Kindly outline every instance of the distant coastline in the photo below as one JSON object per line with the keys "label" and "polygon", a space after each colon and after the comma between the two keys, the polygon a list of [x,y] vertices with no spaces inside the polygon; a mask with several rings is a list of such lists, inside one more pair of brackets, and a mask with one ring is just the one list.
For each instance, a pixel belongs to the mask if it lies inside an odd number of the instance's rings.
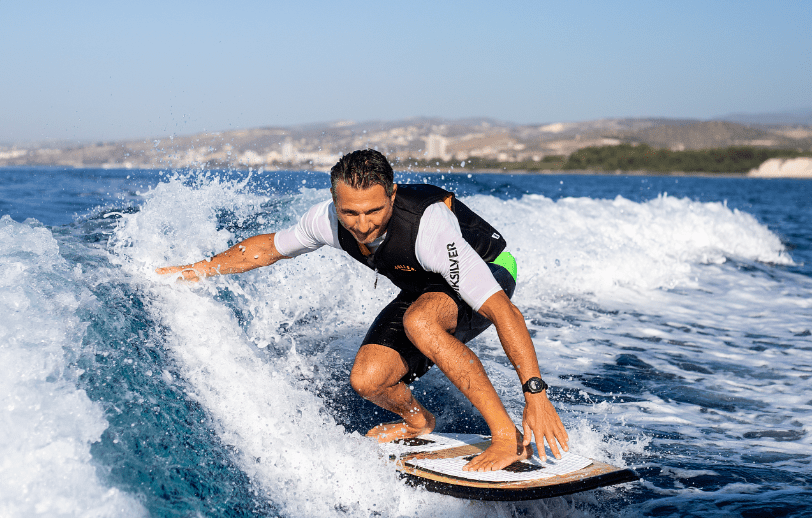
{"label": "distant coastline", "polygon": [[774,161],[769,171],[760,169],[768,160],[787,160],[812,156],[812,126],[763,125],[721,121],[700,121],[661,119],[617,119],[537,125],[519,125],[486,119],[456,121],[424,118],[390,122],[345,122],[281,128],[261,128],[150,139],[67,145],[0,146],[0,167],[27,166],[52,166],[82,168],[178,169],[182,168],[327,171],[344,153],[361,148],[375,148],[387,155],[397,170],[431,173],[585,174],[730,175],[810,177],[805,168],[776,166]]}
{"label": "distant coastline", "polygon": [[[525,175],[542,175],[546,176],[561,175],[586,176],[642,176],[667,177],[743,178],[763,179],[778,178],[812,179],[812,172],[788,174],[761,174],[758,169],[741,172],[727,172],[713,173],[698,171],[671,171],[627,170],[575,169],[570,170],[556,169],[535,169],[531,170],[519,169],[511,170],[503,169],[464,169],[414,168],[406,169],[395,167],[395,173],[408,173],[442,175],[458,175],[462,176],[482,174]],[[75,169],[149,170],[160,171],[170,169],[166,167],[124,167],[107,165],[103,167],[93,166],[55,165],[22,165],[20,166],[0,166],[0,173],[5,169],[22,168]],[[329,174],[329,168],[289,168],[279,167],[267,168],[263,167],[259,168],[241,166],[227,169],[235,171],[259,171],[263,173],[290,171],[308,171]]]}

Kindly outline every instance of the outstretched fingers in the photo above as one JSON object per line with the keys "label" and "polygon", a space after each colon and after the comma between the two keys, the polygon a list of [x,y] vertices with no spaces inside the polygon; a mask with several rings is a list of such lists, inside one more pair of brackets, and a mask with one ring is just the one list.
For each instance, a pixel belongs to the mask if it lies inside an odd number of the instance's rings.
{"label": "outstretched fingers", "polygon": [[465,471],[497,471],[502,469],[517,461],[526,459],[532,457],[532,450],[523,443],[521,433],[517,429],[514,437],[506,438],[492,437],[491,445],[482,453],[478,455],[462,468]]}
{"label": "outstretched fingers", "polygon": [[194,282],[198,282],[200,278],[197,271],[193,268],[188,266],[169,266],[167,267],[161,267],[156,269],[155,272],[160,275],[167,275],[181,273],[181,280]]}
{"label": "outstretched fingers", "polygon": [[531,440],[531,436],[535,438],[538,454],[542,461],[546,461],[545,439],[555,459],[560,459],[562,455],[560,449],[568,452],[568,434],[555,409],[545,395],[540,394],[536,397],[528,399],[523,418],[524,444],[529,445]]}

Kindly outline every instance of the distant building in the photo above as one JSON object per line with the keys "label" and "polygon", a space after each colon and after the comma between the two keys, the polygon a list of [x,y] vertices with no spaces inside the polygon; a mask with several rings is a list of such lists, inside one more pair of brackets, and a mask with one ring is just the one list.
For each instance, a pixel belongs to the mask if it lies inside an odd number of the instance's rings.
{"label": "distant building", "polygon": [[425,157],[428,159],[436,159],[438,158],[445,161],[451,159],[452,155],[447,151],[448,145],[448,138],[435,134],[431,134],[426,137],[426,150]]}
{"label": "distant building", "polygon": [[290,138],[287,138],[282,145],[281,157],[281,161],[285,163],[293,163],[295,160],[296,151],[295,151],[293,143]]}
{"label": "distant building", "polygon": [[0,151],[0,159],[13,159],[26,156],[29,150],[23,149],[12,148],[11,150],[5,151]]}
{"label": "distant building", "polygon": [[265,158],[258,153],[252,150],[248,150],[243,153],[239,158],[238,163],[249,166],[261,166],[265,164]]}

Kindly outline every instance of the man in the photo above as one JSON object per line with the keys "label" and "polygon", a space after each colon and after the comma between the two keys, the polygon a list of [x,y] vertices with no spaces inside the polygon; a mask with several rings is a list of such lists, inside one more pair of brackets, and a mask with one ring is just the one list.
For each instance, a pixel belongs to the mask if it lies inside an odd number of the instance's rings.
{"label": "man", "polygon": [[[190,265],[158,268],[160,274],[180,273],[185,280],[198,281],[201,277],[244,272],[329,245],[343,250],[355,259],[392,280],[402,291],[376,318],[357,353],[349,381],[359,395],[400,416],[402,421],[378,425],[366,434],[383,442],[422,435],[433,431],[436,418],[415,399],[408,385],[435,364],[482,414],[491,431],[492,445],[463,468],[475,471],[494,471],[532,455],[531,436],[535,436],[540,456],[545,459],[544,438],[557,458],[561,458],[557,443],[567,452],[568,435],[546,394],[547,385],[541,380],[535,351],[521,312],[509,301],[515,287],[515,263],[499,233],[448,192],[430,185],[394,185],[392,167],[382,154],[373,150],[360,150],[346,155],[331,169],[331,199],[312,207],[297,225],[277,233],[251,237],[210,259]],[[516,429],[478,359],[465,344],[494,323],[498,336],[521,381],[526,401],[523,417],[523,434]]]}

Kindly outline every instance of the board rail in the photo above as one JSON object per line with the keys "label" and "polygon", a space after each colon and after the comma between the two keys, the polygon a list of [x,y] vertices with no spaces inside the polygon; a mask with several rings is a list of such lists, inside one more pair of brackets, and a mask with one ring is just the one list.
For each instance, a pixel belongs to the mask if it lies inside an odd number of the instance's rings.
{"label": "board rail", "polygon": [[428,452],[419,452],[405,455],[397,460],[397,468],[408,485],[422,487],[429,491],[464,499],[495,501],[515,501],[532,500],[562,496],[606,486],[635,481],[641,477],[631,468],[621,468],[599,461],[591,460],[591,465],[568,474],[527,481],[503,482],[480,481],[464,478],[460,478],[409,465],[408,461],[416,459],[446,459],[479,454],[490,445],[490,440],[477,443]]}

